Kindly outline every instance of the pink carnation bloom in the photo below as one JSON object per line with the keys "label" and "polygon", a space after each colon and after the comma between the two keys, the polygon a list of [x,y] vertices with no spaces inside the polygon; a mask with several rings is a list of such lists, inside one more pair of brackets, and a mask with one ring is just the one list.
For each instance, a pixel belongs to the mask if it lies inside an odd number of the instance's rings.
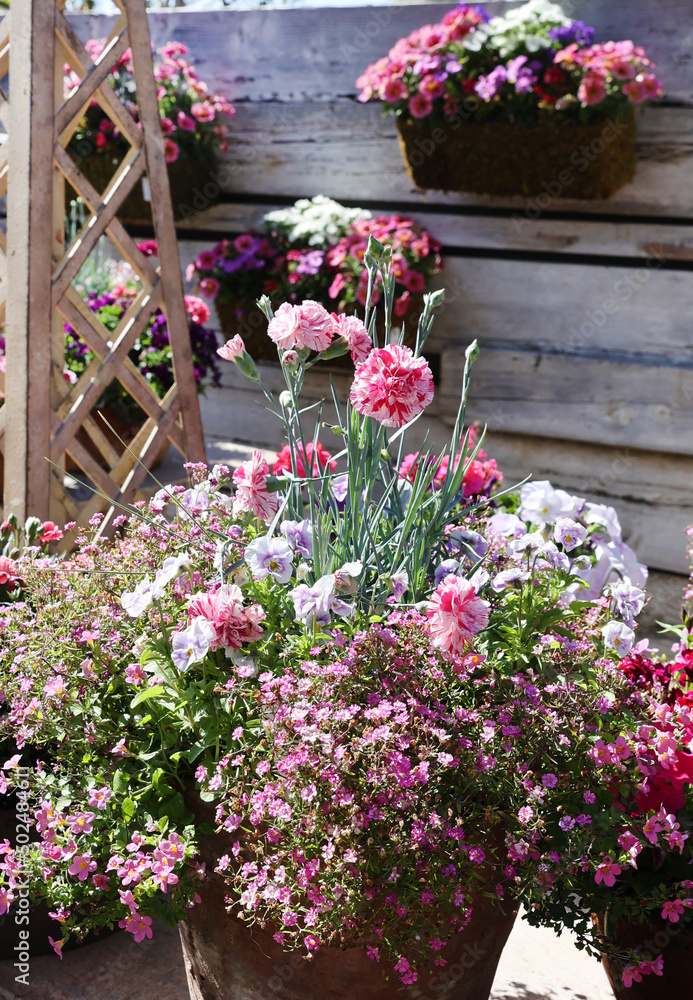
{"label": "pink carnation bloom", "polygon": [[367,358],[373,348],[373,343],[363,322],[355,316],[332,313],[334,337],[343,337],[349,345],[352,361],[356,365]]}
{"label": "pink carnation bloom", "polygon": [[217,354],[225,360],[234,361],[246,352],[244,341],[240,335],[235,335],[232,339],[228,340],[223,346],[217,349]]}
{"label": "pink carnation bloom", "polygon": [[268,327],[268,336],[282,349],[306,349],[319,352],[325,350],[331,343],[333,334],[332,327],[332,318],[325,308],[315,301],[307,300],[299,305],[291,305],[287,302],[280,305]]}
{"label": "pink carnation bloom", "polygon": [[277,493],[268,493],[267,484],[267,478],[269,474],[269,467],[260,450],[254,450],[252,459],[241,464],[234,472],[233,479],[236,486],[236,494],[234,500],[234,516],[242,512],[249,512],[264,521],[270,521],[277,510]]}
{"label": "pink carnation bloom", "polygon": [[363,415],[372,417],[385,426],[399,428],[419,415],[432,401],[434,394],[433,374],[424,358],[415,358],[411,349],[405,346],[392,344],[374,351],[357,367],[350,393],[350,400],[355,409]]}
{"label": "pink carnation bloom", "polygon": [[430,600],[426,610],[433,645],[445,653],[462,655],[476,633],[487,627],[489,619],[489,605],[476,595],[473,584],[468,580],[450,574],[444,578]]}
{"label": "pink carnation bloom", "polygon": [[213,593],[196,595],[191,601],[189,608],[190,619],[201,616],[212,624],[216,632],[216,639],[209,645],[212,650],[221,647],[238,649],[245,643],[258,641],[264,634],[264,630],[258,625],[265,617],[265,613],[259,605],[243,606],[243,597],[240,588],[235,585],[225,585]]}
{"label": "pink carnation bloom", "polygon": [[11,585],[17,582],[19,578],[17,575],[17,565],[11,558],[4,556],[0,556],[0,585],[10,584]]}

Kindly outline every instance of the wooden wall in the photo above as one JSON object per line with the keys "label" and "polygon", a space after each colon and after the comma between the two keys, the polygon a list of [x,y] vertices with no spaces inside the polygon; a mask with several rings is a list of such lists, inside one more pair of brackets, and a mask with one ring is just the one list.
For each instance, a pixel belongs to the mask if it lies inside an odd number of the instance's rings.
{"label": "wooden wall", "polygon": [[[184,264],[209,242],[243,230],[267,210],[319,192],[367,208],[409,212],[444,245],[447,298],[429,348],[442,356],[437,418],[449,422],[458,391],[462,347],[474,336],[483,346],[473,382],[471,414],[490,427],[489,446],[513,476],[530,472],[598,499],[617,502],[633,546],[655,568],[685,572],[683,527],[693,520],[693,52],[693,6],[686,0],[562,0],[565,11],[597,27],[597,39],[629,38],[645,46],[666,86],[667,100],[640,113],[636,180],[605,202],[582,202],[559,197],[550,177],[546,195],[537,199],[498,199],[415,190],[404,172],[392,119],[382,119],[380,107],[356,102],[354,79],[407,31],[440,18],[452,4],[194,13],[179,11],[149,16],[155,44],[174,38],[184,41],[203,78],[236,104],[231,147],[217,173],[223,202],[196,215],[178,228]],[[83,15],[72,19],[82,37],[104,35],[108,19]],[[201,178],[195,207],[204,206],[208,178]],[[517,4],[488,0],[487,8],[501,13]],[[228,392],[240,393],[231,379]]]}

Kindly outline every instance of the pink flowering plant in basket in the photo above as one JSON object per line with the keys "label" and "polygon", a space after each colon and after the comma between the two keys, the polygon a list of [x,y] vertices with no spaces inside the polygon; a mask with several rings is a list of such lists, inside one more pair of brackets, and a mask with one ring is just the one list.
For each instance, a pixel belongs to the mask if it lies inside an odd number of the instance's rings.
{"label": "pink flowering plant in basket", "polygon": [[[370,293],[362,320],[345,323],[311,300],[276,309],[261,299],[287,386],[277,398],[266,388],[239,335],[219,350],[256,384],[282,426],[288,451],[273,477],[260,451],[234,470],[193,466],[191,488],[172,486],[111,520],[112,541],[95,514],[70,555],[40,559],[30,550],[17,561],[24,588],[0,613],[0,735],[13,750],[0,771],[0,795],[21,793],[31,806],[30,837],[0,839],[0,912],[16,910],[22,886],[33,901],[46,900],[57,925],[52,940],[58,954],[70,936],[117,924],[140,941],[153,935],[152,920],[185,921],[212,882],[224,884],[230,920],[269,928],[281,947],[299,950],[307,960],[329,946],[364,947],[378,969],[412,985],[446,964],[450,939],[471,920],[480,898],[510,909],[537,883],[548,884],[563,854],[555,832],[567,802],[581,827],[591,822],[589,790],[598,785],[602,764],[594,752],[602,730],[621,727],[624,713],[641,710],[640,692],[618,665],[633,639],[633,617],[643,602],[644,569],[622,541],[615,512],[540,483],[501,493],[496,469],[464,425],[467,392],[477,345],[468,347],[460,406],[449,445],[438,454],[426,444],[406,461],[406,433],[434,398],[433,377],[422,353],[442,292],[427,296],[413,351],[392,333],[392,251],[371,238],[365,260],[369,294],[381,280],[386,339],[379,345]],[[349,351],[356,364],[349,400],[303,407],[300,394],[308,367]],[[318,439],[327,416],[337,450],[327,452]]]}

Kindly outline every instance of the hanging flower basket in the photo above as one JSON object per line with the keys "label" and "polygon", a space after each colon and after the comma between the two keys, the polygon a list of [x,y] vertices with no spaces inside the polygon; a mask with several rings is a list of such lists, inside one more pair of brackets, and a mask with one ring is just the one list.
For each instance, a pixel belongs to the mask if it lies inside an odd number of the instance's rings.
{"label": "hanging flower basket", "polygon": [[[154,61],[154,75],[157,85],[159,111],[175,219],[180,221],[218,202],[220,188],[216,173],[216,151],[225,152],[228,146],[226,123],[235,110],[223,96],[210,93],[195,71],[195,67],[184,58],[188,50],[184,44],[173,41],[165,43],[157,52]],[[83,174],[99,192],[103,191],[130,148],[129,144],[99,104],[94,101],[87,110],[66,148]],[[130,53],[127,49],[108,79],[116,95],[138,123],[139,116]],[[152,225],[147,183],[138,181],[118,212],[121,221],[131,224]],[[100,57],[107,39],[90,39],[85,46],[94,60]],[[65,97],[69,96],[80,83],[80,78],[73,72],[68,72],[64,80]],[[68,187],[66,191],[67,209],[74,195]]]}
{"label": "hanging flower basket", "polygon": [[491,17],[479,6],[460,5],[447,13],[439,24],[428,25],[399,40],[386,56],[370,66],[357,81],[360,101],[381,100],[386,111],[395,115],[407,173],[417,187],[505,197],[543,195],[550,198],[605,199],[633,179],[635,168],[635,106],[662,96],[663,90],[642,47],[629,40],[594,44],[594,29],[579,21],[572,21],[556,3],[531,1],[501,17]]}
{"label": "hanging flower basket", "polygon": [[632,112],[624,121],[582,123],[557,118],[553,123],[521,126],[501,121],[460,121],[434,128],[426,119],[418,120],[403,115],[397,118],[400,145],[408,175],[418,188],[462,192],[503,197],[544,195],[551,198],[606,199],[634,178],[636,126]]}
{"label": "hanging flower basket", "polygon": [[[198,207],[210,207],[218,203],[220,190],[214,179],[217,163],[215,151],[210,148],[168,164],[168,173],[172,206],[175,220],[182,221],[194,214]],[[118,212],[119,219],[126,225],[152,225],[151,204],[147,179],[144,175],[135,185],[123,202]],[[79,169],[99,193],[103,192],[118,168],[122,158],[112,153],[95,154],[82,158],[72,153]],[[66,189],[66,210],[70,210],[70,203],[74,195],[70,189]]]}
{"label": "hanging flower basket", "polygon": [[[686,920],[669,923],[648,921],[636,923],[625,920],[612,921],[602,913],[596,920],[599,932],[615,949],[639,951],[642,955],[649,953],[652,959],[653,971],[644,970],[629,982],[627,990],[628,1000],[659,1000],[663,997],[685,996],[689,993],[693,979],[693,922]],[[602,954],[602,964],[616,997],[625,991],[622,967],[607,954]],[[657,962],[661,954],[664,962]]]}

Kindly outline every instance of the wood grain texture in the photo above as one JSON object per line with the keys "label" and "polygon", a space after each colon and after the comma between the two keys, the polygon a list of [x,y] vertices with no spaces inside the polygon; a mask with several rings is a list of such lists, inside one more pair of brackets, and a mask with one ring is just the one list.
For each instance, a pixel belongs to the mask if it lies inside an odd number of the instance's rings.
{"label": "wood grain texture", "polygon": [[[552,355],[536,351],[510,349],[484,343],[474,368],[468,410],[471,419],[487,424],[493,430],[671,452],[693,456],[693,365],[657,364],[634,357],[618,360],[560,354]],[[454,423],[462,376],[464,353],[453,346],[443,352],[440,412],[446,422]]]}

